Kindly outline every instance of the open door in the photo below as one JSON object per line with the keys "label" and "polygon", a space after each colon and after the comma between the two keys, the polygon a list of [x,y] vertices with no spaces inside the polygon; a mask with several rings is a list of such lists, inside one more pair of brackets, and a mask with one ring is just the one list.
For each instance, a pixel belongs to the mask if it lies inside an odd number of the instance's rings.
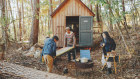
{"label": "open door", "polygon": [[92,29],[93,23],[93,17],[91,16],[80,16],[79,19],[79,45],[82,46],[92,46],[93,44],[93,33]]}

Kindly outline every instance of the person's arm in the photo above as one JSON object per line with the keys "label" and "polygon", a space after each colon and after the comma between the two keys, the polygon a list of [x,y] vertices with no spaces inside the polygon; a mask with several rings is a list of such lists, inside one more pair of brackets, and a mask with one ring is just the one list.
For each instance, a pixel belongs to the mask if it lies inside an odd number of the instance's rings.
{"label": "person's arm", "polygon": [[110,46],[112,51],[115,51],[116,47],[116,44],[113,38],[111,41],[111,46]]}
{"label": "person's arm", "polygon": [[54,43],[53,48],[53,56],[56,56],[56,43]]}
{"label": "person's arm", "polygon": [[102,43],[101,41],[100,45],[102,47],[106,46],[105,45],[105,43],[102,39]]}
{"label": "person's arm", "polygon": [[75,48],[76,42],[76,38],[73,32],[73,48]]}

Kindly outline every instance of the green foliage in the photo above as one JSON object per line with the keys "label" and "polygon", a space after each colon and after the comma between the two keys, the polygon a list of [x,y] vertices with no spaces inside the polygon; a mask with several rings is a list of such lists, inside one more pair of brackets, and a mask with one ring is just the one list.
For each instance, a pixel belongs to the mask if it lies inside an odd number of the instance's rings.
{"label": "green foliage", "polygon": [[50,29],[47,33],[47,35],[49,35],[53,34],[53,33]]}
{"label": "green foliage", "polygon": [[[122,4],[120,0],[108,0],[110,2],[108,3],[107,4],[107,0],[95,0],[91,0],[91,3],[94,5],[98,4],[99,5],[103,8],[102,9],[101,13],[100,13],[103,18],[101,18],[105,21],[112,22],[112,24],[117,24],[115,23],[119,22],[123,20],[123,15],[124,17],[127,13],[128,15],[128,12],[123,12],[123,8]],[[110,9],[111,9],[113,13],[110,13]]]}
{"label": "green foliage", "polygon": [[0,18],[0,22],[1,26],[5,27],[6,25],[10,23],[10,18],[4,17],[2,18]]}

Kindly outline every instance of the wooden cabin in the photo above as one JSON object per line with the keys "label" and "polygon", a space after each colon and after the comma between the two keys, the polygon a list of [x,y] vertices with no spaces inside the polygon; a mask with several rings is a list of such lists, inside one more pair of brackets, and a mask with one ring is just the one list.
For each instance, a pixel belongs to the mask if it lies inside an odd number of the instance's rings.
{"label": "wooden cabin", "polygon": [[71,29],[75,34],[76,38],[76,42],[78,46],[92,46],[93,44],[93,28],[92,30],[93,24],[93,17],[96,15],[80,0],[64,0],[52,14],[51,16],[52,18],[51,27],[52,25],[52,30],[54,34],[52,35],[57,35],[59,38],[58,46],[61,47],[62,47],[64,43],[64,39],[65,29],[66,27],[70,27]]}

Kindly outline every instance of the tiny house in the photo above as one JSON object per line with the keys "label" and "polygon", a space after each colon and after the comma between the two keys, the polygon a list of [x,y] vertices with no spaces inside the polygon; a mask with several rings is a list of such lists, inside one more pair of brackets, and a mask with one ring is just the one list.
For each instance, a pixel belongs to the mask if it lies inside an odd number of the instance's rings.
{"label": "tiny house", "polygon": [[66,27],[70,27],[71,29],[74,33],[76,37],[76,44],[79,46],[92,46],[93,44],[93,17],[96,15],[80,0],[64,0],[58,7],[51,15],[52,19],[51,25],[53,33],[53,35],[57,35],[59,38],[58,46],[61,47],[62,47],[64,43],[64,39],[65,29]]}

